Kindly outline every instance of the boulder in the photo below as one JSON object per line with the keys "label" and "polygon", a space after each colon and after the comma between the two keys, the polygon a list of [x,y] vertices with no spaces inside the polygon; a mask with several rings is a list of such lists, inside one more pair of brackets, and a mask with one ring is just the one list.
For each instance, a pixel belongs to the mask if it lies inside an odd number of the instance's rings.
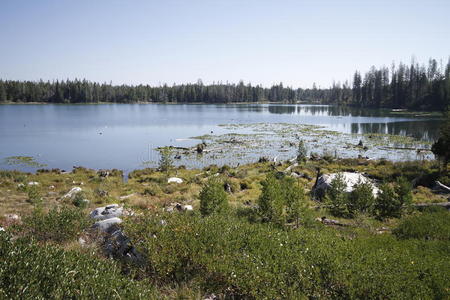
{"label": "boulder", "polygon": [[[341,174],[346,185],[345,190],[347,192],[351,192],[356,184],[360,182],[363,183],[369,183],[372,187],[372,192],[375,198],[380,190],[373,184],[371,180],[362,174],[355,172],[356,173],[350,172],[343,172],[339,174]],[[326,191],[331,187],[331,183],[336,177],[339,173],[332,173],[330,174],[325,174],[319,177],[313,189],[313,192],[316,197],[321,198],[325,195]]]}
{"label": "boulder", "polygon": [[112,217],[107,219],[98,221],[95,223],[94,222],[93,228],[95,228],[101,231],[109,233],[111,232],[111,228],[114,226],[119,224],[123,222],[122,221],[120,218],[116,217]]}
{"label": "boulder", "polygon": [[68,198],[72,198],[74,195],[82,191],[83,190],[79,187],[73,187],[70,191],[63,196],[62,195],[62,199]]}
{"label": "boulder", "polygon": [[117,204],[113,204],[103,207],[99,207],[95,209],[90,213],[90,217],[93,219],[100,220],[105,220],[107,219],[119,217],[123,215],[123,207],[119,207],[119,205]]}
{"label": "boulder", "polygon": [[168,179],[168,183],[175,183],[179,184],[183,182],[184,181],[180,178],[174,177],[172,177]]}

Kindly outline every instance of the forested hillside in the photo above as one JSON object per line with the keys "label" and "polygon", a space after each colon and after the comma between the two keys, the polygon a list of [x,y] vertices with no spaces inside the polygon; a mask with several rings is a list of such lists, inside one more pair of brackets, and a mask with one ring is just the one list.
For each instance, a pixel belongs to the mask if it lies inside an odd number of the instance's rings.
{"label": "forested hillside", "polygon": [[352,82],[346,81],[344,83],[334,82],[330,88],[318,88],[314,84],[312,89],[286,87],[281,83],[268,88],[258,85],[246,84],[242,81],[237,84],[224,83],[220,82],[206,85],[200,80],[196,83],[192,84],[154,86],[144,85],[114,85],[106,83],[97,83],[86,80],[46,81],[33,82],[29,81],[0,80],[0,102],[37,102],[60,103],[93,103],[104,102],[125,103],[148,102],[169,102],[188,103],[199,102],[210,103],[261,102],[265,101],[294,103],[299,101],[332,104],[343,104],[367,107],[408,108],[414,109],[437,110],[445,108],[450,102],[450,61],[444,66],[431,58],[427,66],[421,65],[414,61],[409,65],[401,63],[397,66],[377,68],[373,67],[363,75],[357,70],[353,76]]}

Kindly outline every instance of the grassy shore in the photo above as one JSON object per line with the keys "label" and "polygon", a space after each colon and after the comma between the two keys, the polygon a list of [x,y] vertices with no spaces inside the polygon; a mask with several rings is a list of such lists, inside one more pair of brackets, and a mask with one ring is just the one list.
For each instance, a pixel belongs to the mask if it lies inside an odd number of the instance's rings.
{"label": "grassy shore", "polygon": [[[80,244],[78,238],[85,235],[90,223],[75,221],[96,207],[117,203],[134,212],[134,216],[125,218],[123,225],[132,242],[146,258],[145,265],[135,266],[119,261],[104,273],[110,272],[116,286],[126,285],[122,295],[120,291],[112,298],[169,298],[198,299],[213,294],[220,298],[278,299],[319,298],[380,298],[405,299],[413,297],[442,299],[449,296],[448,279],[450,275],[449,255],[450,251],[448,212],[421,212],[411,208],[405,210],[400,218],[377,218],[365,213],[347,217],[333,215],[325,202],[315,201],[309,196],[319,168],[321,173],[350,172],[362,172],[379,184],[393,182],[400,176],[415,183],[412,193],[412,203],[435,203],[448,201],[448,195],[433,192],[431,188],[436,180],[449,185],[448,172],[439,171],[437,163],[431,161],[397,162],[356,159],[329,159],[310,160],[291,168],[289,172],[301,174],[294,182],[306,192],[305,202],[308,218],[303,218],[299,226],[272,224],[261,219],[256,207],[262,191],[262,182],[271,174],[284,172],[292,163],[253,163],[234,168],[211,166],[201,169],[174,168],[167,172],[150,169],[137,170],[130,173],[125,183],[119,170],[100,171],[82,168],[63,173],[58,170],[41,170],[34,174],[15,171],[0,171],[0,226],[5,227],[7,234],[19,237],[17,241],[9,240],[1,232],[4,248],[34,257],[47,255],[51,262],[35,261],[20,257],[36,267],[27,280],[36,280],[54,264],[61,264],[80,273],[82,279],[96,283],[94,289],[102,289],[107,282],[96,282],[93,270],[106,261],[98,245],[94,242],[87,247]],[[199,193],[211,177],[218,177],[227,186],[229,207],[226,213],[205,217],[199,214]],[[77,289],[86,296],[90,292],[71,281],[66,284],[47,286],[45,291],[34,285],[31,294],[24,292],[23,297],[50,296],[60,297]],[[81,187],[83,198],[90,201],[80,209],[72,198],[62,197],[74,187]],[[194,206],[194,212],[167,214],[164,209],[174,203]],[[5,263],[0,268],[0,280],[14,275],[23,266]],[[0,285],[0,296],[9,296],[12,290],[25,283],[12,280]],[[37,225],[59,232],[42,240],[39,227],[29,230],[23,227]],[[325,225],[316,218],[333,219],[343,226]],[[182,178],[182,183],[166,183],[169,177]],[[78,260],[85,263],[89,272],[85,274],[78,265]],[[7,214],[18,214],[23,221],[10,220]],[[68,208],[73,214],[57,215],[62,208]],[[416,225],[431,228],[429,232],[418,232]],[[10,259],[9,253],[0,250],[0,256]],[[34,218],[44,218],[46,222],[28,221]],[[64,219],[55,226],[51,226],[59,217]],[[136,294],[133,289],[139,289],[143,292]]]}

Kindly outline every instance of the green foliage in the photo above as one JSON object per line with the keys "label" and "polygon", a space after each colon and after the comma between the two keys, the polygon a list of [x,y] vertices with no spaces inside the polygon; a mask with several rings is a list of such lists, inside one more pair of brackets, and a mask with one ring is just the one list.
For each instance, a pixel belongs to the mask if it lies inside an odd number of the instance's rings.
{"label": "green foliage", "polygon": [[338,173],[331,182],[330,188],[327,190],[326,197],[326,202],[330,205],[330,209],[331,213],[337,216],[350,217],[351,213],[348,206],[349,202],[349,196],[346,190],[346,184],[343,175],[340,173]]}
{"label": "green foliage", "polygon": [[446,170],[448,162],[450,161],[450,105],[445,112],[445,120],[442,125],[439,139],[433,144],[431,149],[437,158],[441,161],[443,165],[443,169]]}
{"label": "green foliage", "polygon": [[65,251],[54,246],[46,245],[39,245],[27,239],[12,240],[5,234],[0,232],[0,299],[146,299],[157,298],[151,288],[146,284],[133,281],[120,274],[120,269],[113,261],[101,259],[85,254],[69,251]]}
{"label": "green foliage", "polygon": [[300,163],[304,162],[307,158],[307,149],[303,140],[300,140],[298,147],[297,154],[297,162]]}
{"label": "green foliage", "polygon": [[323,89],[319,89],[315,86],[311,89],[295,89],[287,87],[281,83],[265,88],[241,82],[234,84],[229,83],[225,84],[220,83],[205,85],[200,81],[192,84],[149,86],[112,85],[107,83],[96,83],[85,80],[72,80],[47,82],[41,81],[37,82],[8,80],[4,81],[0,80],[0,101],[27,102],[34,101],[56,103],[81,103],[116,102],[128,103],[145,102],[205,102],[214,103],[271,101],[272,102],[288,102],[292,103],[299,100],[306,101],[339,104],[351,104],[362,107],[376,107],[409,108],[443,110],[448,103],[450,72],[450,61],[445,68],[445,72],[438,67],[438,63],[435,59],[431,59],[427,68],[416,63],[409,65],[401,64],[391,69],[384,67],[378,69],[373,68],[363,75],[356,71],[353,80],[353,86],[336,84]]}
{"label": "green foliage", "polygon": [[349,195],[349,199],[348,208],[349,212],[353,215],[358,212],[362,213],[366,213],[371,212],[374,204],[375,198],[373,194],[373,187],[371,183],[367,182],[361,182],[361,181],[354,185],[352,192]]}
{"label": "green foliage", "polygon": [[74,197],[73,196],[72,204],[77,207],[81,209],[83,209],[87,207],[89,202],[87,201],[86,194],[86,193],[82,191],[77,193],[76,193]]}
{"label": "green foliage", "polygon": [[412,184],[405,177],[401,176],[402,177],[398,177],[395,183],[395,191],[397,195],[399,201],[402,205],[403,206],[407,206],[411,204],[412,202]]}
{"label": "green foliage", "polygon": [[30,186],[26,186],[25,190],[26,190],[28,197],[27,201],[32,204],[38,206],[41,204],[42,204],[42,197],[40,189],[37,185],[28,185]]}
{"label": "green foliage", "polygon": [[159,149],[160,154],[159,169],[161,171],[165,172],[169,172],[173,167],[172,151],[170,147],[163,147]]}
{"label": "green foliage", "polygon": [[392,217],[400,217],[404,209],[410,205],[412,201],[412,186],[405,177],[399,177],[393,185],[387,184],[383,184],[380,188],[380,192],[375,202],[374,208],[374,212],[377,217],[381,219]]}
{"label": "green foliage", "polygon": [[262,192],[258,200],[259,212],[263,219],[267,221],[282,225],[285,223],[285,216],[283,215],[283,211],[285,200],[283,197],[283,192],[281,184],[279,179],[277,179],[275,173],[270,173],[262,183]]}
{"label": "green foliage", "polygon": [[281,173],[277,173],[271,172],[262,183],[262,192],[258,200],[258,211],[263,220],[280,225],[284,225],[286,221],[293,222],[298,226],[300,220],[303,224],[310,223],[311,218],[309,212],[306,202],[306,196],[304,190],[294,178],[288,177]]}
{"label": "green foliage", "polygon": [[443,209],[441,209],[434,212],[426,212],[416,215],[410,216],[402,220],[398,226],[393,232],[398,238],[405,239],[439,240],[450,241],[450,212]]}
{"label": "green foliage", "polygon": [[228,198],[227,194],[224,190],[223,183],[219,178],[215,177],[211,177],[208,181],[203,187],[200,193],[200,211],[203,216],[212,215],[210,214],[223,212],[227,209],[228,205]]}
{"label": "green foliage", "polygon": [[294,178],[285,177],[281,182],[281,187],[284,194],[284,203],[285,201],[287,220],[292,221],[296,223],[298,228],[300,219],[304,225],[310,225],[312,219],[309,213],[306,201],[306,195],[303,188],[299,184]]}
{"label": "green foliage", "polygon": [[387,184],[380,185],[380,191],[375,202],[374,211],[378,218],[382,219],[390,217],[396,217],[400,216],[401,207],[402,205],[397,196],[394,189],[391,185]]}
{"label": "green foliage", "polygon": [[72,208],[63,206],[60,209],[56,208],[51,209],[48,213],[46,213],[40,209],[35,209],[31,216],[24,218],[23,225],[19,226],[19,231],[24,235],[32,237],[40,241],[52,241],[60,243],[75,239],[82,231],[90,225],[90,222],[83,211],[78,208]]}
{"label": "green foliage", "polygon": [[250,223],[230,216],[214,215],[209,218],[200,218],[195,215],[173,214],[156,217],[143,216],[139,220],[124,224],[132,241],[146,257],[146,271],[148,275],[163,282],[174,282],[181,284],[188,282],[196,282],[206,291],[220,294],[227,298],[262,299],[397,299],[428,298],[441,299],[448,296],[448,278],[450,274],[449,246],[440,241],[419,241],[397,240],[391,236],[378,235],[367,238],[345,239],[326,228],[316,229],[303,228],[287,231],[270,224]]}

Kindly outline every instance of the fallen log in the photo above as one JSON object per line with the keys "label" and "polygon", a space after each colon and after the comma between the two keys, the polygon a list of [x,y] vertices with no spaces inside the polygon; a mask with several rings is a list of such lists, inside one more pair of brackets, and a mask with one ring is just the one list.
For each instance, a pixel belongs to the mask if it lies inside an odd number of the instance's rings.
{"label": "fallen log", "polygon": [[450,202],[441,202],[439,203],[422,203],[414,204],[413,206],[417,208],[431,207],[436,206],[442,207],[448,209],[450,209]]}
{"label": "fallen log", "polygon": [[380,147],[380,149],[385,150],[408,150],[423,151],[427,151],[431,152],[431,149],[420,148],[406,147],[397,147],[383,146],[385,147]]}
{"label": "fallen log", "polygon": [[435,181],[436,187],[437,187],[441,190],[443,190],[447,192],[450,192],[450,187],[447,186],[443,184],[438,181]]}

